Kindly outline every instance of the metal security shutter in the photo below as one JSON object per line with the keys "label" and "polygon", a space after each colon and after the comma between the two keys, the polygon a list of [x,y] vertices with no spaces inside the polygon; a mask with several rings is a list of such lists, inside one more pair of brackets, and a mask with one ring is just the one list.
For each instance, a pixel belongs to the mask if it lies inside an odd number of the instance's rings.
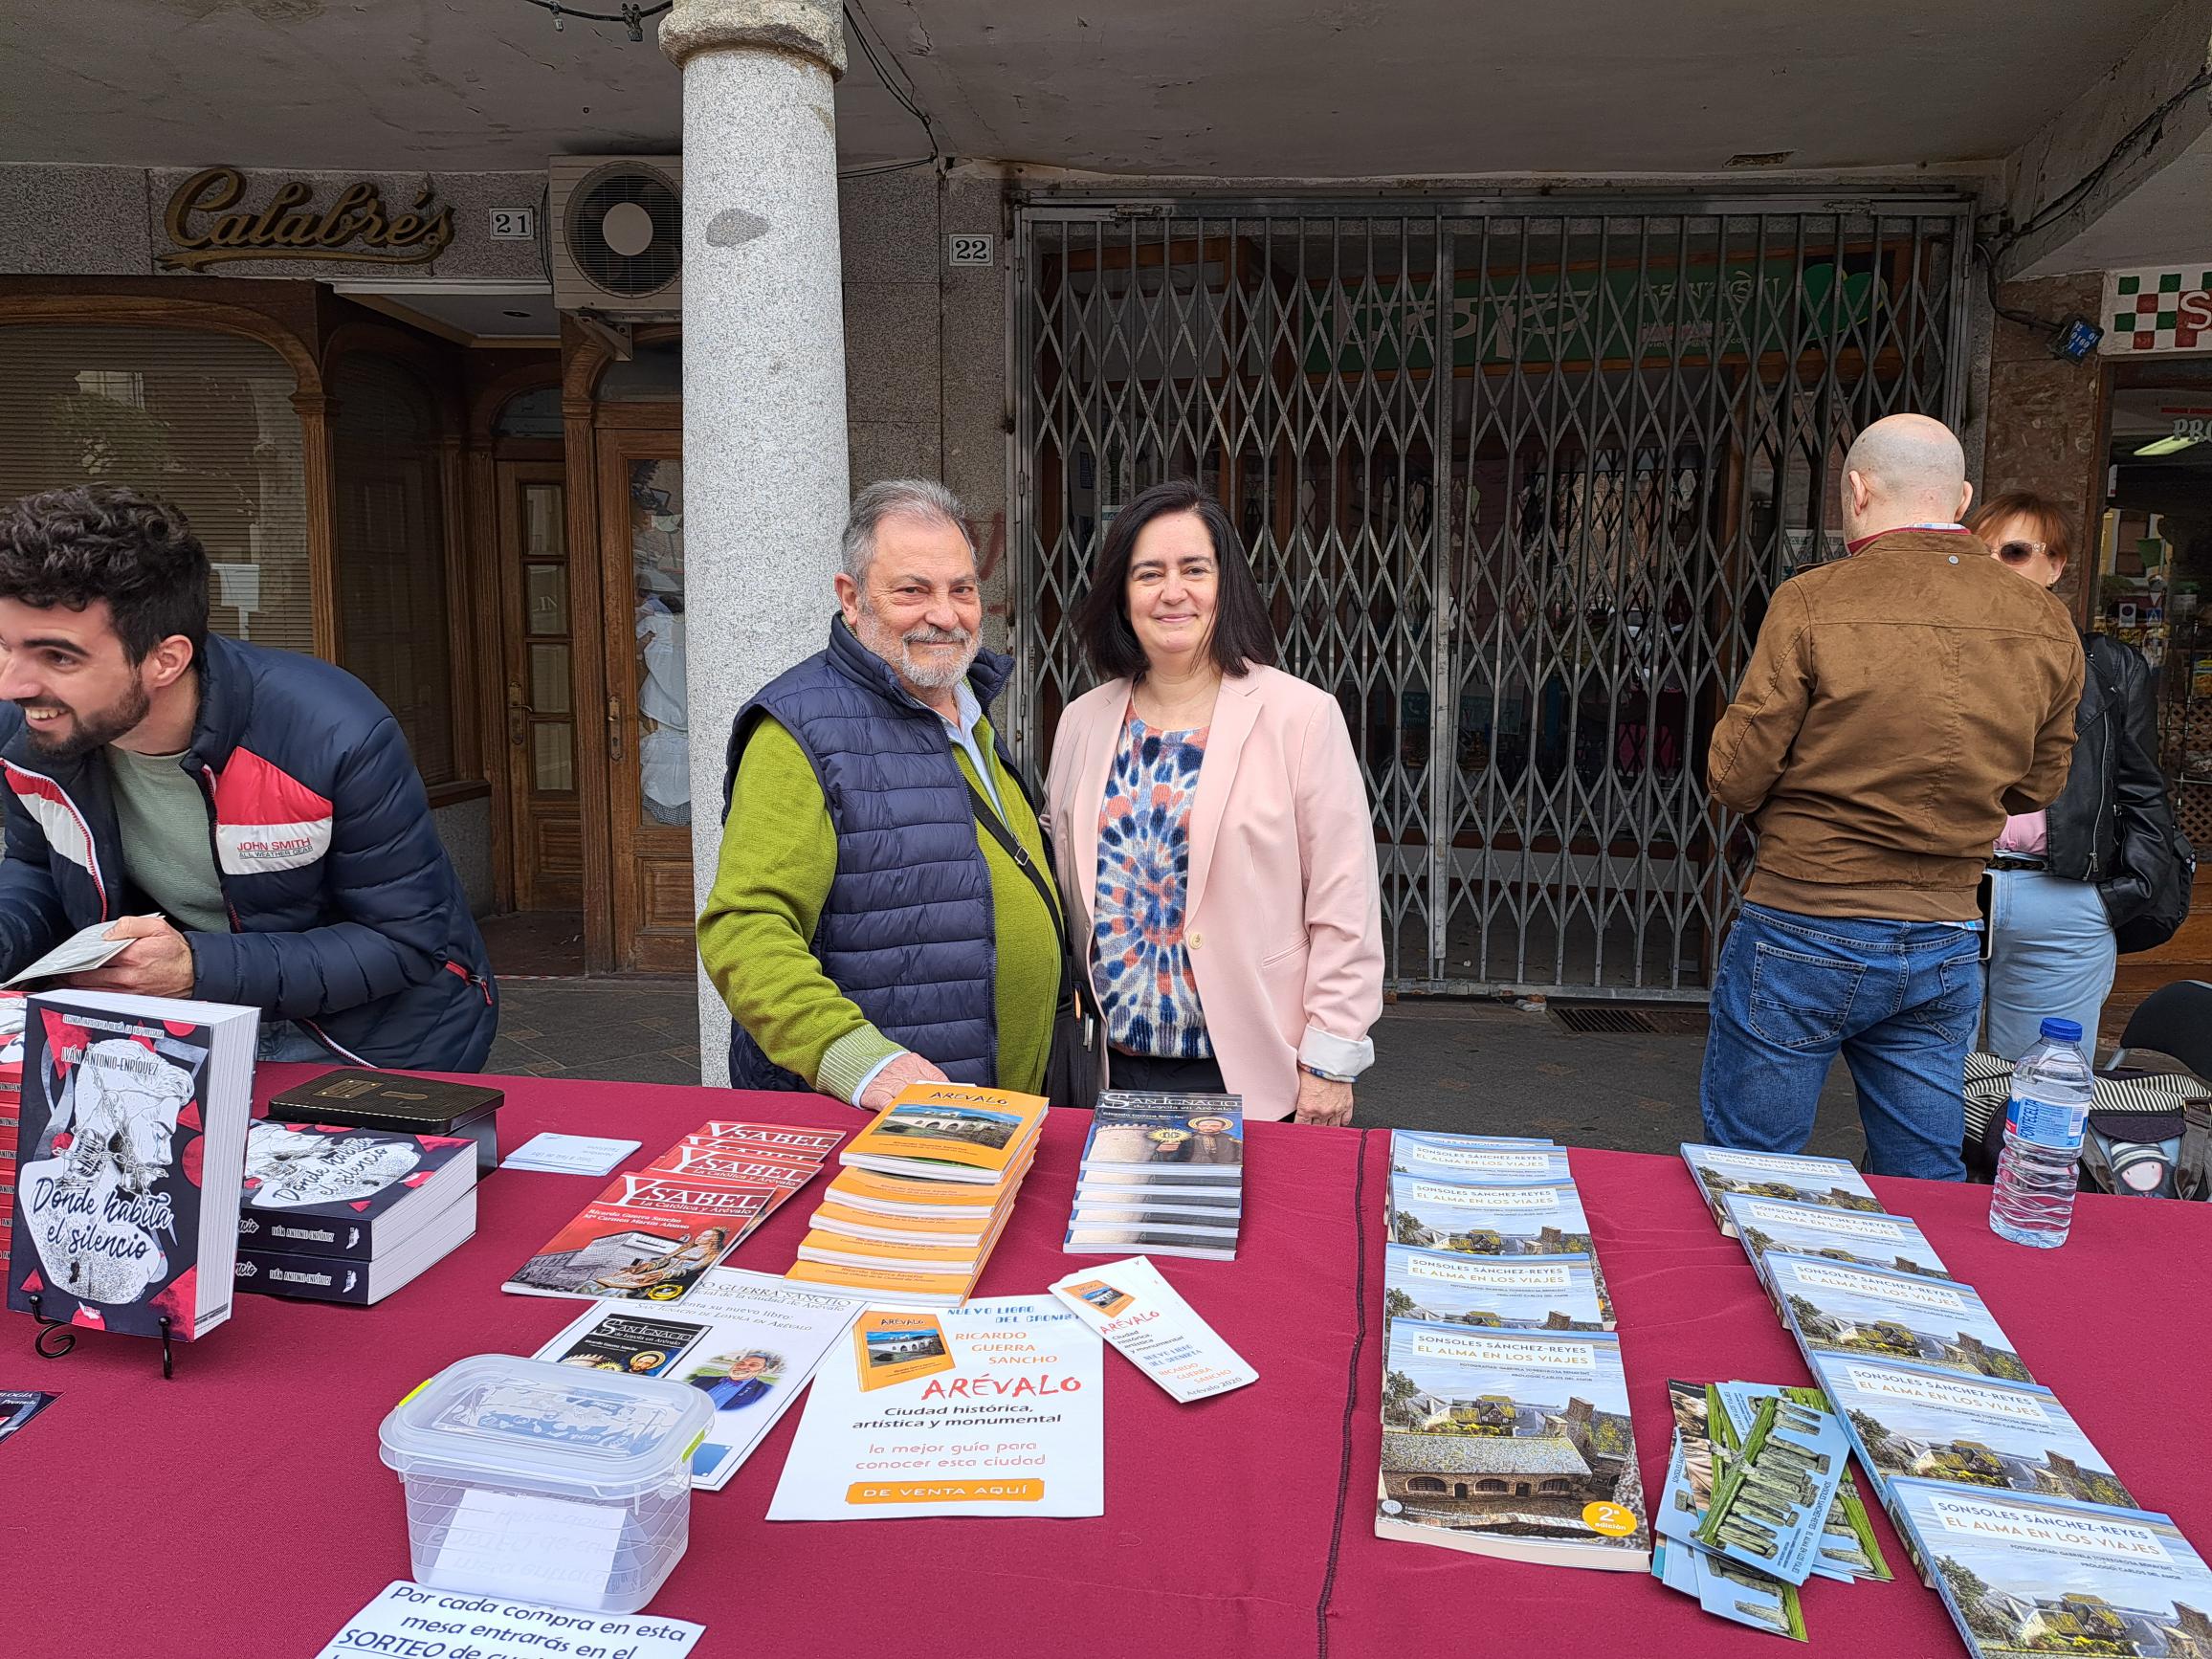
{"label": "metal security shutter", "polygon": [[210,620],[215,630],[259,643],[312,653],[313,637],[300,429],[292,402],[296,378],[278,355],[263,343],[232,336],[167,328],[73,324],[0,326],[0,500],[53,487],[92,482],[126,485],[163,497],[186,513],[214,565]]}
{"label": "metal security shutter", "polygon": [[332,374],[337,589],[341,662],[378,694],[397,719],[426,784],[453,782],[456,771],[438,420],[429,395],[410,372],[387,359],[358,354],[344,357]]}
{"label": "metal security shutter", "polygon": [[1229,511],[1272,608],[1284,667],[1338,696],[1373,801],[1390,982],[1399,989],[1701,999],[1714,942],[1739,899],[1744,836],[1703,788],[1704,745],[1742,670],[1773,588],[1793,570],[1841,551],[1835,498],[1843,453],[1861,426],[1900,409],[1957,419],[1964,379],[1965,205],[1940,197],[1857,205],[1767,201],[1228,201],[1085,202],[1044,192],[1017,215],[1009,731],[1022,757],[1040,770],[1060,710],[1089,683],[1070,618],[1113,517],[1135,492],[1165,476],[1193,477]]}

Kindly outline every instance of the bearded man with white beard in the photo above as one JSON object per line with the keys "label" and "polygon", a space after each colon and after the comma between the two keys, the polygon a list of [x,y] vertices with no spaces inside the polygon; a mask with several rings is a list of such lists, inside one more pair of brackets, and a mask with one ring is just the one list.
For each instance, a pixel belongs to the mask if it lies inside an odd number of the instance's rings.
{"label": "bearded man with white beard", "polygon": [[1038,1094],[1045,1075],[1062,963],[1061,916],[1033,791],[1021,777],[987,717],[1011,670],[1010,658],[980,649],[981,582],[960,502],[934,481],[894,480],[874,484],[855,498],[845,531],[828,647],[777,677],[738,714],[728,747],[724,829],[716,881],[697,925],[701,960],[734,1015],[729,1078],[733,1088],[815,1090],[874,1112],[911,1083],[944,1080]]}

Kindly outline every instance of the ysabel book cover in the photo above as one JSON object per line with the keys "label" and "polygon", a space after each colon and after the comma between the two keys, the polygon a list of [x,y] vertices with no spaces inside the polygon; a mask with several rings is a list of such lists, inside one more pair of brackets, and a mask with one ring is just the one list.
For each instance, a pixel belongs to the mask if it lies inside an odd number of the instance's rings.
{"label": "ysabel book cover", "polygon": [[178,1339],[191,1338],[229,1313],[230,1262],[224,1262],[210,1308],[200,1307],[199,1282],[204,1140],[203,1103],[210,1048],[209,1030],[198,1023],[100,1014],[66,998],[33,1000],[24,1069],[17,1220],[10,1269],[10,1309],[121,1334],[158,1337],[165,1316]]}

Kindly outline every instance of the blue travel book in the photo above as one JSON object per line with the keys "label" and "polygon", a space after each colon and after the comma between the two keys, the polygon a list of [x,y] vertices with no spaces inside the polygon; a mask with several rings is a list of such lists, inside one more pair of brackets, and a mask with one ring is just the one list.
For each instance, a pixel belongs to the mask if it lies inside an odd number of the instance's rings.
{"label": "blue travel book", "polygon": [[1395,1174],[1390,1179],[1391,1240],[1410,1247],[1492,1255],[1538,1255],[1587,1254],[1593,1250],[1590,1232],[1578,1191],[1570,1181],[1504,1186],[1468,1185]]}
{"label": "blue travel book", "polygon": [[1602,1330],[1611,1328],[1610,1312],[1600,1303],[1592,1259],[1585,1256],[1530,1257],[1486,1256],[1393,1245],[1386,1246],[1384,1294],[1386,1317],[1469,1325],[1564,1330]]}
{"label": "blue travel book", "polygon": [[1720,1201],[1729,1228],[1738,1238],[1764,1285],[1764,1259],[1771,1251],[1811,1256],[1939,1279],[1952,1276],[1915,1224],[1907,1218],[1741,1194],[1728,1194]]}
{"label": "blue travel book", "polygon": [[1899,1360],[2013,1382],[2035,1381],[1977,1293],[1966,1285],[1777,1252],[1765,1257],[1770,1285],[1807,1360],[1823,1353]]}
{"label": "blue travel book", "polygon": [[1823,1352],[1810,1360],[1815,1376],[1840,1413],[1880,1497],[1897,1478],[1916,1478],[2131,1507],[2135,1498],[2054,1395],[2042,1386],[1966,1376],[1929,1365]]}
{"label": "blue travel book", "polygon": [[2149,1512],[1917,1479],[1896,1479],[1891,1485],[1891,1511],[1920,1555],[1973,1659],[2009,1659],[2024,1652],[2180,1656],[2212,1651],[2212,1572],[2169,1516]]}
{"label": "blue travel book", "polygon": [[1685,1142],[1679,1149],[1715,1223],[1726,1236],[1734,1234],[1720,1200],[1732,1193],[1766,1197],[1875,1213],[1884,1209],[1863,1178],[1847,1161],[1815,1156],[1753,1152]]}
{"label": "blue travel book", "polygon": [[1650,1549],[1618,1338],[1608,1334],[1491,1330],[1399,1318],[1388,1322],[1377,1536],[1520,1559],[1641,1572],[1649,1567]]}
{"label": "blue travel book", "polygon": [[1397,1130],[1391,1133],[1391,1171],[1432,1181],[1467,1184],[1508,1185],[1564,1182],[1572,1179],[1566,1150],[1549,1142],[1440,1135]]}

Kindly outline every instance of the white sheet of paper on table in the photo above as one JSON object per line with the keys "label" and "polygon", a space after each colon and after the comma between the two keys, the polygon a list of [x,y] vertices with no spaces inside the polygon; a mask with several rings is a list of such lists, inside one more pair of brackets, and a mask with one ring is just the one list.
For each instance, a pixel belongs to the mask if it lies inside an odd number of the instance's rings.
{"label": "white sheet of paper on table", "polygon": [[519,1146],[502,1161],[501,1168],[594,1175],[605,1175],[641,1146],[640,1140],[575,1136],[543,1131]]}
{"label": "white sheet of paper on table", "polygon": [[128,947],[132,940],[110,940],[104,937],[113,921],[100,921],[90,925],[66,940],[4,983],[6,986],[89,970],[105,964]]}
{"label": "white sheet of paper on table", "polygon": [[458,1631],[477,1659],[540,1659],[550,1650],[548,1636],[568,1642],[571,1653],[584,1642],[606,1652],[618,1652],[638,1659],[685,1659],[704,1632],[703,1625],[644,1613],[621,1616],[540,1606],[500,1598],[498,1610],[484,1610],[477,1600],[403,1581],[393,1582],[350,1620],[313,1659],[356,1659],[365,1654],[453,1651],[453,1636]]}
{"label": "white sheet of paper on table", "polygon": [[432,1587],[498,1596],[541,1597],[561,1605],[592,1607],[605,1599],[608,1582],[615,1567],[628,1510],[620,1505],[602,1505],[472,1487],[454,1510],[444,1540],[425,1578]]}

